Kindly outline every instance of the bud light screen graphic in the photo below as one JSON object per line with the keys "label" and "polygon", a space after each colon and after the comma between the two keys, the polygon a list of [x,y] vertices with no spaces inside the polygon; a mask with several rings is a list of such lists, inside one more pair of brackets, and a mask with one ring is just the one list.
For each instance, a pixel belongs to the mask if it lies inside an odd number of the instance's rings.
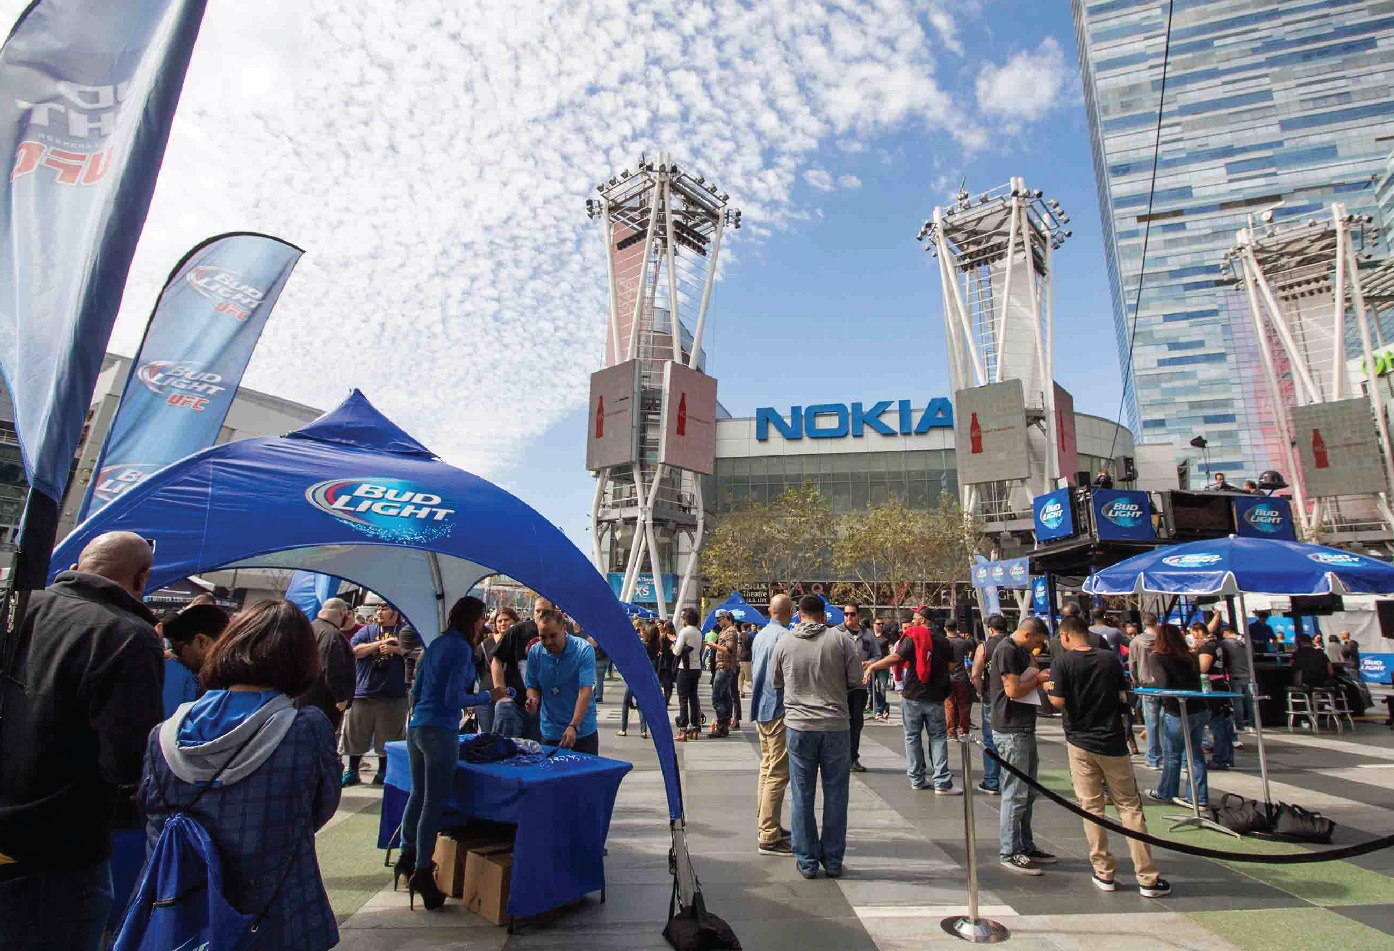
{"label": "bud light screen graphic", "polygon": [[[220,236],[198,245],[176,267],[161,294],[134,362],[97,467],[100,476],[109,468],[106,459],[126,461],[127,476],[137,471],[151,472],[215,443],[237,388],[270,313],[301,254],[299,249],[275,237],[241,233]],[[90,488],[83,518],[111,501],[111,479],[99,478]]]}
{"label": "bud light screen graphic", "polygon": [[317,509],[338,519],[363,534],[382,541],[398,543],[420,543],[434,541],[449,535],[453,528],[456,511],[441,495],[409,481],[398,479],[365,479],[326,480],[311,486],[305,493],[306,500]]}
{"label": "bud light screen graphic", "polygon": [[1247,497],[1237,496],[1233,500],[1237,533],[1242,536],[1296,541],[1292,518],[1290,500],[1278,497]]}
{"label": "bud light screen graphic", "polygon": [[[62,499],[138,239],[141,235],[185,73],[203,15],[205,0],[150,0],[138,4],[45,0],[28,6],[0,50],[0,153],[9,163],[0,197],[0,367],[9,390],[26,474],[33,488],[54,499]],[[138,463],[146,460],[122,455],[113,457]]]}
{"label": "bud light screen graphic", "polygon": [[1072,491],[1067,487],[1036,497],[1033,502],[1035,533],[1038,542],[1049,541],[1074,536],[1077,532],[1072,507]]}
{"label": "bud light screen graphic", "polygon": [[1096,534],[1100,540],[1155,541],[1155,530],[1152,522],[1150,501],[1146,493],[1141,491],[1094,489],[1091,494],[1091,504],[1094,516]]}

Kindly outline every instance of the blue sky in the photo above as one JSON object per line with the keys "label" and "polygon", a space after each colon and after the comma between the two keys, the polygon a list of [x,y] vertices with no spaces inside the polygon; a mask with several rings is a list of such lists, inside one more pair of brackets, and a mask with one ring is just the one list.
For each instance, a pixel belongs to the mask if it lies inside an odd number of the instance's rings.
{"label": "blue sky", "polygon": [[[960,75],[939,74],[946,87],[973,90],[977,58],[1002,61],[1012,52],[1037,49],[1047,35],[1058,42],[1067,73],[1060,94],[1044,120],[997,132],[990,143],[969,153],[941,131],[919,128],[915,122],[862,142],[863,152],[828,146],[819,150],[818,161],[833,177],[855,175],[861,187],[824,192],[801,180],[793,199],[812,211],[808,220],[794,221],[761,240],[740,242],[713,299],[708,350],[721,401],[735,416],[751,415],[757,406],[950,396],[937,265],[913,237],[934,206],[949,199],[963,176],[974,193],[1020,177],[1059,200],[1070,217],[1073,235],[1057,255],[1054,282],[1058,380],[1075,395],[1078,410],[1114,419],[1120,396],[1118,361],[1089,140],[1068,3],[1029,4],[1029,15],[1000,16],[1006,5],[991,4],[977,16],[959,17],[957,35],[964,48]],[[580,406],[542,434],[527,463],[508,474],[509,485],[585,547],[593,481],[578,464],[584,455],[584,409]],[[720,169],[702,171],[721,182]]]}

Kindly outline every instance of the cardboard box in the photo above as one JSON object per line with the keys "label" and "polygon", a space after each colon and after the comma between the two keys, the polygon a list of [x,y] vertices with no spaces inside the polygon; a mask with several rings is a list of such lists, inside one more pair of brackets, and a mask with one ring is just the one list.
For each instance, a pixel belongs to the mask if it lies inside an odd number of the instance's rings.
{"label": "cardboard box", "polygon": [[509,898],[513,857],[512,844],[474,848],[469,851],[466,861],[465,877],[462,901],[467,909],[497,925],[507,925],[510,920],[507,910]]}
{"label": "cardboard box", "polygon": [[474,848],[500,847],[512,850],[513,832],[490,827],[472,829],[467,826],[443,833],[438,838],[433,860],[436,865],[436,881],[439,888],[448,895],[455,898],[461,898],[464,892],[468,852]]}

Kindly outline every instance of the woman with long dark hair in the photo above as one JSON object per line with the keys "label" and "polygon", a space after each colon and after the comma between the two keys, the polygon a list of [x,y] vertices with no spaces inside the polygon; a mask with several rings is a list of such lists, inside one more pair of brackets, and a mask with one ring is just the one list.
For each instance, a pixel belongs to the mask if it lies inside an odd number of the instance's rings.
{"label": "woman with long dark hair", "polygon": [[671,700],[676,684],[677,664],[672,649],[677,633],[671,620],[664,619],[659,622],[659,633],[660,655],[657,666],[658,676],[665,700],[665,709],[671,704]]}
{"label": "woman with long dark hair", "polygon": [[403,875],[410,875],[408,886],[411,905],[419,892],[426,910],[438,910],[446,898],[435,882],[433,858],[441,821],[450,796],[459,759],[458,731],[464,708],[483,706],[509,695],[508,687],[476,692],[477,674],[474,658],[484,632],[485,603],[474,597],[463,597],[456,602],[449,613],[447,630],[429,644],[419,663],[413,687],[413,710],[406,737],[412,787],[401,825],[401,855],[394,869],[394,886]]}
{"label": "woman with long dark hair", "polygon": [[[1157,788],[1148,792],[1149,798],[1160,801],[1175,801],[1190,806],[1189,800],[1179,799],[1181,766],[1186,747],[1183,730],[1190,731],[1193,754],[1190,768],[1195,779],[1196,794],[1202,806],[1208,805],[1208,787],[1205,758],[1202,752],[1202,739],[1211,714],[1203,702],[1190,704],[1186,723],[1181,720],[1179,701],[1173,698],[1163,698],[1162,710],[1163,769]],[[1179,627],[1173,624],[1164,624],[1159,628],[1156,641],[1148,657],[1148,665],[1156,687],[1175,690],[1200,691],[1200,673],[1196,659],[1192,654]]]}
{"label": "woman with long dark hair", "polygon": [[[318,707],[295,708],[291,699],[307,691],[318,675],[319,651],[310,621],[289,601],[268,601],[256,605],[235,617],[207,655],[200,673],[204,696],[182,706],[150,735],[145,771],[136,798],[146,817],[147,838],[152,849],[170,815],[186,812],[207,830],[221,858],[223,894],[241,914],[257,917],[257,947],[318,951],[336,946],[340,935],[317,865],[314,834],[334,815],[340,800],[340,763],[329,721]],[[237,936],[228,936],[229,945],[239,943]]]}
{"label": "woman with long dark hair", "polygon": [[[651,665],[657,675],[662,642],[658,625],[651,621],[644,624],[641,631],[642,642]],[[634,696],[632,688],[626,683],[626,689],[623,701],[621,716],[621,726],[616,735],[627,736],[630,708]],[[642,738],[647,738],[648,734],[646,720],[641,710],[639,716],[640,734]]]}

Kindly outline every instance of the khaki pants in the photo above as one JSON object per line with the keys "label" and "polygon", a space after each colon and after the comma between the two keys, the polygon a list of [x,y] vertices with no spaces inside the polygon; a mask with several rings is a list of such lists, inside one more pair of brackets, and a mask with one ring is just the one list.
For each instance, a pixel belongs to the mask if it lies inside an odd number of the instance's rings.
{"label": "khaki pants", "polygon": [[405,739],[407,720],[410,713],[408,696],[396,699],[370,698],[356,699],[346,712],[341,735],[342,754],[360,756],[366,754],[371,747],[379,757],[384,757],[384,743]]}
{"label": "khaki pants", "polygon": [[753,684],[752,673],[752,661],[741,661],[739,665],[738,681],[737,686],[739,692],[743,695],[746,687]]}
{"label": "khaki pants", "polygon": [[789,768],[784,720],[780,718],[766,723],[756,722],[760,740],[761,758],[758,781],[757,812],[759,845],[775,845],[781,839],[780,824],[785,792],[789,782]]}
{"label": "khaki pants", "polygon": [[[1085,751],[1073,745],[1067,745],[1071,776],[1076,796],[1082,808],[1094,815],[1105,815],[1103,786],[1105,782],[1115,805],[1122,825],[1131,830],[1146,833],[1146,823],[1129,756],[1106,756]],[[1109,850],[1106,829],[1085,820],[1085,832],[1090,848],[1090,859],[1095,875],[1111,882],[1115,876],[1116,860]],[[1128,843],[1138,883],[1145,886],[1155,883],[1159,876],[1148,845],[1129,838]]]}

